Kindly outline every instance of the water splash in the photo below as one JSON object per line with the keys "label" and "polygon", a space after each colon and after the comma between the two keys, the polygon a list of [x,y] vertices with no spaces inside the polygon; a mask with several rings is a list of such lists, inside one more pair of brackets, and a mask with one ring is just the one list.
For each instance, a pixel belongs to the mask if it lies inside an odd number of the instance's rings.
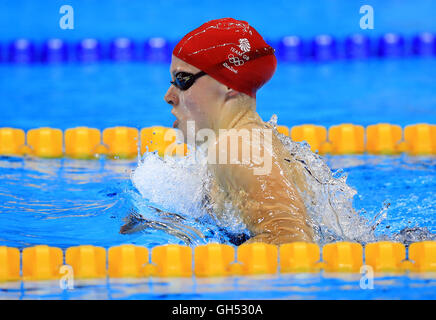
{"label": "water splash", "polygon": [[[347,175],[341,168],[333,172],[327,164],[325,159],[317,154],[313,153],[307,143],[292,141],[290,137],[280,134],[275,129],[275,134],[295,158],[295,159],[304,165],[306,179],[310,188],[312,195],[301,192],[310,216],[311,224],[315,231],[316,241],[321,244],[336,241],[355,241],[363,244],[375,241],[396,241],[406,244],[413,242],[436,239],[436,234],[432,234],[427,228],[419,227],[405,227],[399,233],[389,235],[382,233],[376,236],[377,227],[388,218],[388,210],[391,203],[385,200],[380,211],[374,215],[372,219],[364,219],[365,208],[357,211],[353,207],[353,198],[358,192],[347,184]],[[274,114],[268,123],[276,129],[278,117]]]}
{"label": "water splash", "polygon": [[[353,198],[358,192],[346,183],[347,175],[340,169],[334,172],[330,169],[325,160],[319,155],[312,152],[309,145],[305,142],[295,142],[289,137],[277,132],[276,128],[277,124],[277,116],[274,114],[268,122],[274,129],[275,134],[294,158],[304,166],[305,170],[304,172],[310,192],[301,192],[303,198],[310,217],[310,222],[315,232],[315,242],[322,243],[341,240],[346,241],[368,242],[376,240],[374,230],[381,220],[376,220],[372,222],[365,219],[355,211],[352,205]],[[383,213],[380,218],[383,219],[387,213]],[[382,212],[386,211],[388,207],[384,207]]]}
{"label": "water splash", "polygon": [[[212,176],[208,170],[204,149],[198,148],[195,152],[191,149],[187,157],[171,157],[161,158],[155,153],[146,153],[130,177],[140,196],[134,200],[137,210],[136,223],[145,227],[156,228],[156,221],[162,224],[159,228],[189,244],[199,244],[213,241],[226,242],[235,237],[241,241],[249,236],[249,232],[230,203],[225,206],[226,212],[217,219],[208,200]],[[274,133],[293,157],[304,166],[304,173],[309,189],[309,193],[301,192],[310,218],[309,223],[315,231],[315,241],[320,244],[336,241],[356,241],[363,244],[368,242],[387,239],[384,235],[376,237],[377,226],[387,218],[389,202],[383,203],[382,208],[372,219],[363,218],[364,209],[357,211],[353,208],[353,198],[358,192],[347,184],[347,174],[340,169],[333,172],[321,156],[312,152],[308,143],[292,141],[290,137],[277,133],[277,116],[273,115],[268,122],[274,129]],[[407,241],[411,236],[415,239],[429,239],[425,231],[418,228],[412,232],[407,230],[394,239]],[[168,215],[163,220],[161,212],[174,212],[183,218],[176,221]]]}
{"label": "water splash", "polygon": [[[133,230],[141,230],[147,228],[152,228],[162,230],[189,245],[200,244],[211,242],[228,242],[239,243],[248,238],[246,227],[240,219],[235,218],[233,208],[227,206],[228,211],[218,220],[212,210],[212,205],[208,200],[212,178],[207,167],[207,159],[203,149],[199,148],[195,151],[190,148],[187,157],[169,157],[161,158],[155,152],[145,153],[143,157],[139,162],[137,168],[132,172],[131,179],[140,196],[134,196],[133,202],[137,211],[132,215],[133,219],[127,222]],[[176,212],[179,219],[174,219]]]}

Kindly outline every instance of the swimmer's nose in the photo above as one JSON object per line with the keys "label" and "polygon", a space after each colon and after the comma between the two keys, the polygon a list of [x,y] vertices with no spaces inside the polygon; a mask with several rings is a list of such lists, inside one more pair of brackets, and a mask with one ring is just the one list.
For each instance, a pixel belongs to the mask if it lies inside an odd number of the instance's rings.
{"label": "swimmer's nose", "polygon": [[176,92],[176,88],[172,85],[171,85],[168,90],[164,97],[164,99],[168,104],[173,105],[178,105],[179,102],[177,93]]}

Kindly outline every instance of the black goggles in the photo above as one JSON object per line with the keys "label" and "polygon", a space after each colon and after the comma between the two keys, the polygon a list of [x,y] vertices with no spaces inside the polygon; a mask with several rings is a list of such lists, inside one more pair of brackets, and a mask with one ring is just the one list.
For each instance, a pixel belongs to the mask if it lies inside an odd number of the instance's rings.
{"label": "black goggles", "polygon": [[174,81],[170,81],[170,83],[178,88],[183,91],[187,90],[194,84],[197,79],[206,74],[204,71],[202,71],[196,74],[195,74],[184,72],[177,72],[175,75],[175,79]]}

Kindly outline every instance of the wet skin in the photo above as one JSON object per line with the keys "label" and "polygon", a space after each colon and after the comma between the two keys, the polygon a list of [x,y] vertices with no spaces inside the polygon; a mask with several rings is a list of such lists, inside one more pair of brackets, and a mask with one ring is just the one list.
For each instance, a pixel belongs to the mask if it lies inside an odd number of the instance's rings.
{"label": "wet skin", "polygon": [[[210,197],[217,217],[224,209],[224,204],[230,202],[235,210],[235,214],[239,214],[253,236],[248,242],[265,242],[275,244],[279,244],[297,241],[313,241],[313,229],[309,226],[307,213],[300,192],[308,191],[303,173],[304,168],[289,153],[277,137],[273,133],[272,138],[272,146],[266,146],[264,136],[260,135],[258,140],[251,139],[250,148],[259,148],[258,154],[265,155],[268,151],[271,159],[271,169],[265,174],[260,175],[255,173],[262,165],[252,159],[247,163],[232,164],[228,162],[224,164],[208,164],[214,178],[212,184]],[[255,110],[255,99],[250,98],[243,100],[236,99],[240,94],[207,75],[200,78],[187,90],[183,91],[173,85],[171,85],[164,97],[165,101],[172,106],[171,112],[176,118],[174,126],[182,131],[187,138],[187,121],[195,121],[196,131],[205,128],[209,128],[215,131],[218,137],[214,144],[208,146],[219,150],[228,142],[227,138],[219,135],[219,129],[245,129],[252,132],[253,129],[272,129],[269,125],[263,122]],[[175,72],[182,71],[196,74],[199,69],[173,56],[170,71],[173,81]],[[238,159],[242,159],[242,140],[239,140]]]}

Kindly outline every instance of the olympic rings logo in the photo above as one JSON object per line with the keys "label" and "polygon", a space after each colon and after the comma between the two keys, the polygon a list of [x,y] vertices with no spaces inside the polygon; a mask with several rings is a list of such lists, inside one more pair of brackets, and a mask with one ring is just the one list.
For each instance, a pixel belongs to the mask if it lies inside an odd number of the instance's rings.
{"label": "olympic rings logo", "polygon": [[240,59],[232,54],[229,54],[228,56],[229,62],[235,65],[236,66],[240,66],[244,64],[244,61],[241,59]]}

